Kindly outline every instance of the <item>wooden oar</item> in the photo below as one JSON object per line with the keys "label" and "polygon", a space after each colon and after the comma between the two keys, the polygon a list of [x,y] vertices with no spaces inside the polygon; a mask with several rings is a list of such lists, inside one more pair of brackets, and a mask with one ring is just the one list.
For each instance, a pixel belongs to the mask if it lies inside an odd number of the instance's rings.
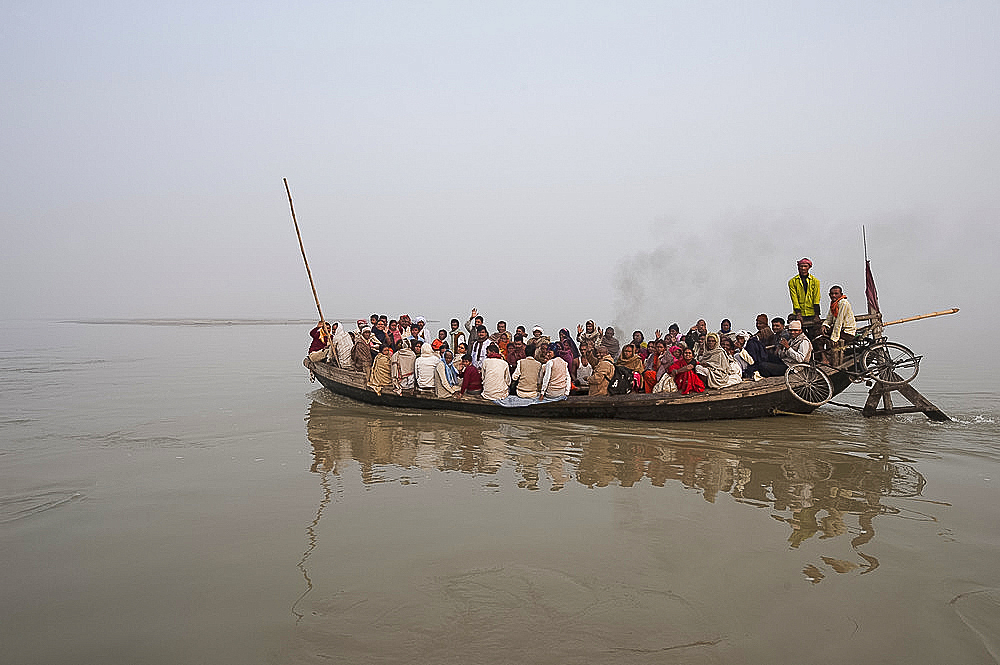
{"label": "wooden oar", "polygon": [[952,308],[950,309],[931,313],[915,316],[900,319],[884,323],[881,325],[886,326],[909,322],[928,318],[957,313],[960,308]]}
{"label": "wooden oar", "polygon": [[296,217],[287,179],[283,178],[283,182],[285,187],[289,203],[294,226],[300,247],[301,252],[319,316],[320,322],[320,333],[321,337],[324,341],[328,341],[328,337],[326,330],[325,320],[321,308],[314,282],[308,262]]}

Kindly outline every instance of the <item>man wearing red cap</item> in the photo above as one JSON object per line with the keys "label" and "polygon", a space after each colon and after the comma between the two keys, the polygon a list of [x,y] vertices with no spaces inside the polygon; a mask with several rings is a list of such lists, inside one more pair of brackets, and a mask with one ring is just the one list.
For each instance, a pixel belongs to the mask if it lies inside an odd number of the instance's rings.
{"label": "man wearing red cap", "polygon": [[814,337],[820,323],[819,317],[821,312],[821,289],[819,279],[809,273],[813,262],[807,258],[802,258],[797,262],[798,274],[790,279],[788,283],[793,312],[802,317],[803,325],[807,333],[814,333],[809,336]]}

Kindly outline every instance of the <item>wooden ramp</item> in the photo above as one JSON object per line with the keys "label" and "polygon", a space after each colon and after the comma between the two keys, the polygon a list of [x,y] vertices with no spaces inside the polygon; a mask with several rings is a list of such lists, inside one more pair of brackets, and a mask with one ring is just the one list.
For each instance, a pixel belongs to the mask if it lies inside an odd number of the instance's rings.
{"label": "wooden ramp", "polygon": [[[880,382],[876,382],[869,392],[868,398],[862,412],[863,417],[869,417],[887,415],[897,415],[911,413],[924,413],[929,420],[940,422],[950,421],[951,419],[913,387],[907,384],[889,386]],[[910,406],[893,406],[892,392],[897,392],[910,403]],[[878,408],[879,401],[883,404],[882,408]]]}

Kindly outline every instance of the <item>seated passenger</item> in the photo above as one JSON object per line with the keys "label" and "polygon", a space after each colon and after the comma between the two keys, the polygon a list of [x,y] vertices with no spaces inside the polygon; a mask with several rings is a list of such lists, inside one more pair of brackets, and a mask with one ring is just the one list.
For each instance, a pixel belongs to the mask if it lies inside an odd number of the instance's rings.
{"label": "seated passenger", "polygon": [[829,294],[831,302],[829,312],[822,326],[822,335],[816,338],[816,347],[822,361],[835,365],[839,365],[842,359],[844,345],[852,343],[856,339],[857,329],[855,316],[850,304],[839,285],[835,285],[830,288]]}
{"label": "seated passenger", "polygon": [[593,371],[588,380],[589,390],[588,394],[591,396],[600,395],[608,395],[608,387],[615,372],[614,360],[605,346],[601,345],[589,356],[589,361],[594,367]]}
{"label": "seated passenger", "polygon": [[647,355],[647,345],[644,339],[644,335],[641,330],[635,330],[632,335],[632,339],[631,343],[634,348],[634,354],[642,358],[643,362],[645,362]]}
{"label": "seated passenger", "polygon": [[577,342],[581,344],[587,343],[593,349],[600,341],[602,334],[597,328],[593,320],[588,320],[584,326],[578,324],[577,329]]}
{"label": "seated passenger", "polygon": [[660,366],[657,372],[657,380],[651,392],[653,393],[674,392],[679,392],[678,386],[670,372],[671,367],[678,361],[683,361],[683,348],[677,344],[673,344],[660,360]]}
{"label": "seated passenger", "polygon": [[[765,367],[766,363],[770,362],[768,348],[776,343],[773,331],[768,324],[768,316],[760,313],[756,318],[755,324],[757,331],[747,342],[744,348],[754,361],[744,372],[745,378],[753,378],[754,372],[759,373],[760,377],[772,376]],[[784,374],[784,367],[778,367],[780,374]]]}
{"label": "seated passenger", "polygon": [[450,350],[445,350],[440,361],[435,365],[434,381],[435,393],[437,397],[442,398],[450,397],[459,391],[461,383],[457,368],[454,366],[453,361],[454,356]]}
{"label": "seated passenger", "polygon": [[742,379],[741,374],[735,374],[731,358],[720,345],[718,333],[708,333],[705,340],[705,352],[696,370],[697,373],[705,378],[705,383],[708,388],[719,389],[739,383]]}
{"label": "seated passenger", "polygon": [[609,326],[603,332],[601,344],[613,358],[618,358],[621,348],[619,340],[615,336],[615,331],[613,327]]}
{"label": "seated passenger", "polygon": [[506,348],[511,340],[511,336],[506,327],[507,325],[505,321],[497,321],[497,331],[490,336],[490,340],[499,347],[501,356],[506,357]]}
{"label": "seated passenger", "polygon": [[333,324],[323,321],[310,331],[310,335],[312,340],[308,353],[309,359],[314,362],[320,362],[328,359],[331,352],[330,344],[334,331],[338,325],[335,321]]}
{"label": "seated passenger", "polygon": [[425,328],[426,324],[426,319],[422,316],[418,316],[414,322],[418,329],[418,335],[422,342],[426,344],[430,343],[432,341],[428,332]]}
{"label": "seated passenger", "polygon": [[499,353],[499,347],[491,342],[487,348],[487,355],[483,363],[482,373],[483,393],[483,398],[490,400],[502,400],[509,396],[509,388],[511,381],[510,371],[507,363]]}
{"label": "seated passenger", "polygon": [[433,394],[435,390],[434,381],[434,374],[436,365],[441,361],[434,353],[430,344],[422,344],[419,357],[415,360],[414,375],[416,384],[417,394],[424,395],[429,395]]}
{"label": "seated passenger", "polygon": [[391,367],[394,390],[399,395],[405,394],[409,395],[413,394],[415,387],[414,375],[416,355],[413,349],[417,342],[408,343],[403,341],[398,344],[398,349],[391,359]]}
{"label": "seated passenger", "polygon": [[580,352],[568,328],[562,328],[559,332],[559,342],[561,349],[560,355],[566,361],[571,377],[575,376],[576,369],[579,365]]}
{"label": "seated passenger", "polygon": [[694,371],[698,364],[694,357],[692,349],[687,348],[683,350],[683,356],[674,362],[670,367],[669,372],[681,394],[699,393],[704,392],[705,388],[704,384],[700,377]]}
{"label": "seated passenger", "polygon": [[593,365],[590,364],[589,357],[591,350],[590,342],[585,341],[580,344],[579,350],[580,354],[574,377],[574,385],[580,388],[587,386],[589,377],[593,374]]}
{"label": "seated passenger", "polygon": [[438,332],[438,336],[432,341],[431,346],[432,351],[438,354],[440,354],[442,346],[447,348],[448,344],[447,340],[448,338],[448,332],[444,329],[440,329]]}
{"label": "seated passenger", "polygon": [[477,396],[482,394],[483,388],[482,375],[472,362],[472,356],[466,353],[461,359],[462,381],[459,396],[472,395]]}
{"label": "seated passenger", "polygon": [[549,348],[545,353],[546,361],[543,368],[542,384],[539,393],[539,398],[543,399],[569,396],[571,384],[568,365],[563,357],[556,354],[555,350]]}
{"label": "seated passenger", "polygon": [[391,376],[391,365],[392,347],[388,345],[384,345],[380,347],[379,352],[375,358],[369,378],[368,384],[377,394],[381,394],[382,390],[390,388],[393,384]]}
{"label": "seated passenger", "polygon": [[389,343],[389,338],[387,333],[388,323],[387,317],[383,316],[379,316],[377,322],[372,327],[372,335],[378,340],[379,348]]}
{"label": "seated passenger", "polygon": [[520,359],[516,364],[512,377],[516,382],[516,393],[518,397],[529,399],[537,398],[539,394],[538,390],[541,382],[541,376],[542,364],[535,357],[526,357]]}
{"label": "seated passenger", "polygon": [[526,357],[526,347],[523,340],[523,335],[515,333],[513,341],[508,344],[506,358],[508,364],[513,372],[519,360]]}
{"label": "seated passenger", "polygon": [[807,336],[803,331],[801,321],[795,320],[790,323],[788,329],[792,336],[791,340],[784,339],[780,339],[778,343],[778,355],[786,365],[790,366],[799,363],[806,363],[810,362],[812,354],[812,346],[810,341]]}
{"label": "seated passenger", "polygon": [[373,363],[373,359],[371,341],[373,338],[371,332],[371,328],[366,325],[356,337],[354,347],[351,354],[351,361],[354,371],[361,372],[367,376]]}
{"label": "seated passenger", "polygon": [[741,330],[736,333],[735,341],[730,343],[732,346],[731,354],[734,360],[739,366],[741,374],[744,378],[752,378],[746,374],[748,369],[754,362],[752,356],[746,351],[745,347],[746,341],[753,336],[746,330]]}
{"label": "seated passenger", "polygon": [[402,335],[400,331],[398,321],[394,319],[389,321],[387,333],[388,343],[394,347],[402,340]]}
{"label": "seated passenger", "polygon": [[644,369],[644,362],[642,358],[636,354],[634,345],[630,343],[622,347],[620,356],[616,363],[617,365],[625,367],[632,371],[641,373]]}
{"label": "seated passenger", "polygon": [[[662,375],[660,371],[661,366],[666,359],[664,355],[666,351],[666,342],[662,339],[658,339],[649,343],[647,348],[649,349],[643,369],[643,377],[644,389],[646,393],[652,393],[654,387]],[[667,362],[664,366],[664,370],[671,363]]]}
{"label": "seated passenger", "polygon": [[693,325],[684,338],[687,348],[691,349],[695,358],[698,359],[703,355],[705,350],[704,345],[707,334],[707,322],[703,319],[699,319],[694,327]]}

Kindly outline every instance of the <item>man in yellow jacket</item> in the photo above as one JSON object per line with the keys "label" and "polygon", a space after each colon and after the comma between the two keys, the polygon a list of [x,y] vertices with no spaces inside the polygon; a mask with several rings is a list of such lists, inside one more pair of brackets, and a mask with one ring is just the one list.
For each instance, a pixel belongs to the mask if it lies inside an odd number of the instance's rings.
{"label": "man in yellow jacket", "polygon": [[802,258],[797,262],[798,274],[789,280],[788,285],[793,312],[802,317],[803,328],[809,337],[814,337],[819,331],[821,307],[821,288],[819,279],[809,273],[813,263],[807,258]]}

